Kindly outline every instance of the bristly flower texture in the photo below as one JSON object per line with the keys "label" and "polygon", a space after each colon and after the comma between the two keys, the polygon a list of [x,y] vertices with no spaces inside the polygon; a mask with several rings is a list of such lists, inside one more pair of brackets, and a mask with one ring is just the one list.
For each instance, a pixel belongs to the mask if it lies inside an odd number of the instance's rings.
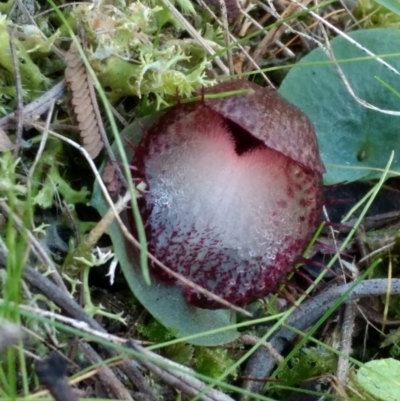
{"label": "bristly flower texture", "polygon": [[[223,83],[206,90],[205,94],[248,89],[251,93],[174,106],[167,111],[145,136],[133,162],[137,168],[138,177],[147,183],[148,191],[141,201],[141,208],[147,231],[150,251],[162,262],[191,281],[236,305],[245,305],[272,292],[298,259],[318,224],[320,213],[321,181],[323,169],[312,124],[302,112],[272,91],[246,81],[238,80]],[[205,308],[221,307],[194,290],[183,286],[183,293],[190,304]],[[178,285],[154,266],[154,271],[159,278]]]}

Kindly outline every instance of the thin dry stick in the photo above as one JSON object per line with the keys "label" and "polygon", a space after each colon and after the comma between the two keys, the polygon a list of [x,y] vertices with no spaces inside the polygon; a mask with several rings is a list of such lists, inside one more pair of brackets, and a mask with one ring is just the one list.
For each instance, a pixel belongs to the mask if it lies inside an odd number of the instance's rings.
{"label": "thin dry stick", "polygon": [[[64,316],[51,311],[46,311],[25,305],[19,305],[20,308],[29,312],[45,317],[55,319],[98,338],[117,344],[122,345],[126,344],[141,354],[150,358],[152,360],[141,359],[140,363],[170,385],[182,390],[188,395],[195,396],[205,388],[206,384],[190,375],[185,367],[176,363],[169,362],[169,360],[158,355],[141,347],[137,341],[123,339],[105,332],[94,329],[87,323],[70,318]],[[202,397],[202,401],[234,401],[222,392],[215,390],[210,390],[207,394]],[[92,349],[89,350],[84,348],[85,355],[91,360],[91,363],[96,364],[102,361],[99,356],[95,356]],[[156,364],[158,362],[163,366],[161,367]],[[0,298],[0,305],[4,302]],[[175,371],[178,367],[180,371]]]}
{"label": "thin dry stick", "polygon": [[[324,27],[320,26],[324,35],[326,43],[326,47],[322,46],[320,47],[325,53],[334,63],[336,69],[345,86],[349,93],[356,101],[358,103],[363,106],[363,107],[389,115],[400,116],[400,111],[387,110],[381,109],[377,107],[358,97],[354,92],[350,83],[344,73],[342,69],[337,61],[330,43],[329,38]],[[373,55],[369,50],[365,48],[360,45],[355,41],[350,38],[353,45],[363,50],[368,54]],[[388,64],[387,65],[386,61],[384,65],[390,69],[390,71],[395,72],[398,76],[400,73]],[[377,61],[381,60],[380,58],[375,56]],[[327,21],[323,20],[328,25]]]}
{"label": "thin dry stick", "polygon": [[[339,254],[338,255],[338,259],[342,272],[344,269],[344,265],[343,267],[342,260],[340,255],[339,248],[337,238],[337,233],[330,224],[329,226],[329,230],[331,234],[333,240],[335,253]],[[330,218],[326,207],[324,204],[323,208],[322,208],[325,220],[329,223],[330,222]]]}
{"label": "thin dry stick", "polygon": [[[321,45],[320,41],[312,36],[293,27],[288,23],[284,21],[283,25],[287,30],[293,34],[302,38],[306,41],[310,41],[314,43],[318,46],[322,46]],[[275,9],[272,2],[268,0],[270,5],[271,5],[271,9],[262,3],[258,1],[258,4],[265,9],[270,9],[271,12],[273,16],[279,20],[280,19],[280,15],[279,14]],[[295,57],[295,53],[294,55],[286,46],[292,42],[295,38],[294,38],[282,49],[286,49],[285,48],[292,53],[291,57]],[[306,30],[310,30],[312,26],[318,24],[318,22],[314,22],[313,24],[309,25],[306,29]],[[297,20],[293,20],[293,24],[296,25],[300,25],[300,24]],[[277,46],[279,43],[279,41],[276,41]],[[335,11],[333,12],[337,12],[339,11]]]}
{"label": "thin dry stick", "polygon": [[[86,322],[81,321],[76,318],[71,318],[52,311],[42,309],[36,306],[33,306],[21,304],[17,306],[19,309],[24,310],[32,314],[60,322],[83,332],[91,335],[100,339],[117,344],[124,344],[126,340],[110,334],[104,331],[100,331],[93,328]],[[0,305],[4,304],[4,300],[0,299]]]}
{"label": "thin dry stick", "polygon": [[[346,391],[335,376],[333,375],[328,375],[326,376],[327,380],[329,377],[330,381],[330,385],[336,394],[342,397],[341,399],[348,401],[349,399],[348,394]],[[362,398],[361,394],[360,397],[361,398]]]}
{"label": "thin dry stick", "polygon": [[14,27],[9,25],[8,29],[10,41],[10,49],[12,60],[14,72],[15,83],[17,103],[17,109],[15,113],[15,116],[17,120],[15,145],[13,153],[15,158],[18,155],[20,148],[22,140],[22,134],[24,119],[22,88],[21,78],[19,66],[19,62],[15,42],[16,41]]}
{"label": "thin dry stick", "polygon": [[336,370],[336,375],[340,383],[344,386],[348,383],[349,358],[342,355],[350,356],[352,353],[352,340],[354,332],[355,326],[355,319],[357,315],[356,306],[353,301],[346,305],[341,326],[341,336],[339,348],[341,355],[339,355]]}
{"label": "thin dry stick", "polygon": [[234,74],[234,67],[233,63],[232,52],[230,48],[229,49],[230,42],[229,29],[227,11],[226,7],[225,0],[219,0],[219,3],[220,7],[223,26],[223,33],[224,37],[225,45],[228,50],[227,49],[228,64],[230,76]]}
{"label": "thin dry stick", "polygon": [[[74,253],[78,254],[86,252],[94,247],[105,232],[115,219],[115,215],[114,210],[110,208],[107,212],[93,229],[89,233],[84,239],[78,247]],[[124,196],[118,200],[115,206],[115,211],[119,214],[125,209],[127,205],[130,200],[130,195],[127,191]]]}
{"label": "thin dry stick", "polygon": [[[44,130],[43,130],[39,148],[36,154],[35,159],[29,171],[27,179],[27,185],[31,188],[32,180],[36,167],[40,160],[45,148],[47,142],[49,129],[51,120],[53,116],[53,114],[55,102],[53,99],[50,103],[49,110],[47,116],[45,125]],[[29,188],[27,192],[30,192]]]}
{"label": "thin dry stick", "polygon": [[384,319],[383,319],[381,331],[383,332],[385,328],[385,322],[386,322],[389,311],[390,302],[391,286],[393,275],[393,270],[392,259],[390,250],[389,249],[388,278],[388,287],[387,291],[385,295],[385,304],[383,313]]}
{"label": "thin dry stick", "polygon": [[[241,10],[245,11],[244,15],[242,12],[242,14],[245,18],[242,20],[241,25],[238,30],[238,37],[242,37],[246,36],[248,30],[252,24],[252,21],[246,16],[252,11],[257,8],[257,4],[253,1],[246,5],[246,8],[245,8]],[[270,16],[266,14],[260,19],[261,23],[261,24],[268,20]]]}
{"label": "thin dry stick", "polygon": [[[133,400],[128,390],[117,377],[113,371],[109,368],[105,368],[105,366],[99,369],[97,373],[101,382],[101,383],[108,393],[113,393],[108,395],[114,395],[117,399],[124,400]],[[84,354],[87,360],[93,365],[98,364],[103,362],[102,358],[99,355],[90,345],[84,342],[79,342],[78,347]]]}
{"label": "thin dry stick", "polygon": [[[286,28],[285,24],[273,27],[258,45],[255,50],[253,55],[253,59],[258,62],[268,49],[270,45],[280,38]],[[296,4],[291,3],[285,10],[280,17],[280,19],[284,19],[289,17],[298,11],[299,3],[296,2]],[[312,0],[303,0],[301,4],[304,5],[304,9]],[[249,66],[249,70],[251,70],[251,66]]]}
{"label": "thin dry stick", "polygon": [[[247,51],[241,44],[236,44],[239,49],[247,59],[260,74],[265,81],[269,86],[274,87],[274,86],[267,76],[260,69],[257,64],[250,55]],[[203,0],[198,0],[199,4],[207,10],[213,18],[218,24],[219,26],[223,28],[223,24],[214,13]],[[233,42],[237,42],[237,38],[236,38],[228,31],[229,36],[231,41]]]}
{"label": "thin dry stick", "polygon": [[[68,381],[70,385],[76,385],[97,375],[101,369],[108,369],[120,365],[123,359],[123,355],[121,355],[120,361],[114,358],[114,362],[107,364],[103,363],[102,366],[97,367],[83,374],[81,374],[77,377]],[[31,393],[31,396],[37,398],[44,397],[48,395],[48,391],[44,390],[42,390]],[[150,401],[150,400],[147,395],[144,395],[148,398],[144,398],[143,397],[143,393],[139,393],[142,397],[143,398],[135,398],[138,393],[133,393],[135,401],[140,401],[143,399],[146,401]],[[35,360],[40,358],[32,356]],[[28,356],[31,353],[27,353]],[[106,361],[101,361],[104,362]]]}
{"label": "thin dry stick", "polygon": [[[319,47],[323,47],[323,45],[320,41],[319,39],[313,37],[313,36],[301,31],[294,28],[289,25],[287,25],[287,29],[296,36],[287,42],[287,46],[288,45],[295,41],[297,36],[301,37],[303,40],[312,42],[318,46]],[[315,21],[306,27],[305,26],[305,31],[311,31],[316,25],[320,25],[319,21]],[[341,13],[341,10],[335,10],[325,15],[325,18],[333,17],[337,14]],[[274,53],[277,54],[278,52]]]}
{"label": "thin dry stick", "polygon": [[[49,111],[47,115],[45,127],[40,144],[39,149],[35,157],[35,159],[28,174],[27,181],[28,194],[31,194],[32,181],[34,172],[38,163],[39,163],[47,142],[50,123],[53,116],[55,101],[53,100],[50,104]],[[32,227],[34,226],[34,222],[31,220]],[[63,283],[61,277],[59,277],[61,282]]]}
{"label": "thin dry stick", "polygon": [[[360,44],[345,33],[340,30],[320,16],[312,11],[308,10],[308,13],[315,18],[323,24],[335,32],[335,33],[344,38],[358,48],[370,56],[374,57],[375,59],[391,71],[397,75],[400,75],[399,71],[391,65],[381,58],[377,56],[372,52]],[[303,10],[307,10],[306,6],[296,0],[290,0],[293,2],[303,9]]]}
{"label": "thin dry stick", "polygon": [[[273,4],[269,1],[270,6],[272,7],[269,7],[260,1],[257,1],[257,4],[267,12],[279,20],[280,16],[273,6]],[[293,58],[295,57],[295,54],[285,45],[278,39],[275,42],[278,47],[283,51],[286,56]],[[253,25],[259,29],[264,29],[264,27],[245,11],[241,13],[246,16],[246,17]],[[283,24],[287,27],[288,25],[287,23]]]}
{"label": "thin dry stick", "polygon": [[[339,355],[337,364],[336,373],[339,382],[344,386],[346,385],[348,381],[349,361],[348,356],[352,355],[352,340],[355,328],[355,319],[357,315],[357,308],[356,304],[357,300],[346,304],[344,313],[342,318],[341,331],[341,337],[339,347],[340,352],[341,350],[341,355]],[[348,266],[352,279],[355,280],[359,277],[359,272],[356,266],[353,264],[350,266]]]}
{"label": "thin dry stick", "polygon": [[[266,341],[262,343],[262,347],[264,347],[270,355],[275,361],[278,365],[284,361],[284,359],[282,355],[277,352],[270,342]],[[260,340],[260,338],[253,335],[244,334],[240,335],[240,341],[245,345],[251,345],[253,346],[257,344]]]}
{"label": "thin dry stick", "polygon": [[[355,25],[358,29],[362,29],[362,26],[360,21],[357,21],[357,19],[353,14],[348,5],[351,3],[344,0],[340,0],[340,3],[341,5],[345,10],[347,14],[353,22],[353,28]],[[352,28],[347,25],[349,24],[346,24],[346,28],[345,29],[346,31],[350,31]],[[354,5],[356,4],[355,2]]]}
{"label": "thin dry stick", "polygon": [[[106,201],[110,207],[109,213],[113,214],[118,223],[121,230],[126,239],[134,245],[138,249],[140,249],[140,244],[131,234],[123,223],[107,190],[102,180],[96,167],[87,151],[81,146],[75,142],[67,138],[52,131],[49,131],[51,135],[68,143],[80,151],[87,160],[92,170],[104,196]],[[237,312],[247,317],[252,317],[252,314],[244,309],[236,306],[228,302],[222,298],[188,280],[179,274],[175,272],[166,266],[150,253],[147,253],[148,258],[154,262],[158,266],[180,282],[186,286],[192,288],[229,309]],[[40,125],[34,124],[35,127],[40,130],[44,128]]]}
{"label": "thin dry stick", "polygon": [[383,246],[376,250],[371,252],[367,255],[361,259],[359,260],[358,264],[360,264],[367,261],[373,257],[393,247],[396,243],[397,242],[393,241]]}
{"label": "thin dry stick", "polygon": [[[63,80],[50,89],[45,93],[41,96],[25,106],[23,110],[24,120],[25,124],[28,124],[47,111],[52,103],[60,99],[63,95],[65,91],[65,84]],[[4,129],[14,128],[17,125],[18,119],[17,111],[10,114],[0,119],[0,127]]]}

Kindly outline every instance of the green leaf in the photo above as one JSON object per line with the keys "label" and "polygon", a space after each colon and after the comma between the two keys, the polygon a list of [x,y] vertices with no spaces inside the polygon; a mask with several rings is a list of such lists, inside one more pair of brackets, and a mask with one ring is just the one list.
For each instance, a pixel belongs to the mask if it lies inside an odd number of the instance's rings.
{"label": "green leaf", "polygon": [[362,366],[357,373],[356,378],[358,383],[365,391],[379,400],[386,401],[400,401],[400,362],[391,358],[371,361]]}
{"label": "green leaf", "polygon": [[[226,327],[234,323],[234,317],[230,311],[222,310],[205,310],[188,305],[179,287],[164,284],[153,277],[150,287],[145,283],[141,272],[137,253],[131,244],[125,240],[117,224],[113,223],[108,231],[114,246],[114,251],[131,290],[135,296],[150,313],[172,333],[179,338]],[[222,332],[206,336],[198,337],[188,342],[198,345],[209,346],[220,345],[234,341],[238,336],[238,332],[232,328]],[[131,124],[120,134],[133,144],[138,144],[142,136],[142,130],[152,126],[155,118],[145,118],[140,121],[140,126],[136,123]],[[96,182],[91,203],[101,215],[105,215],[109,208],[102,195],[99,187]],[[129,159],[132,155],[127,146],[126,151]]]}
{"label": "green leaf", "polygon": [[396,14],[400,16],[400,1],[398,0],[373,0],[377,3],[383,6],[391,11]]}
{"label": "green leaf", "polygon": [[[396,152],[392,166],[393,170],[400,170],[400,154],[399,150],[400,134],[399,126],[400,118],[366,108],[358,103],[348,92],[335,67],[321,49],[316,49],[300,61],[288,74],[283,82],[279,91],[288,100],[299,107],[314,123],[322,158],[328,170],[323,179],[326,185],[361,179],[371,179],[380,177],[381,173],[370,168],[384,168],[392,150]],[[380,109],[400,111],[400,100],[395,91],[400,92],[400,77],[374,59],[355,60],[361,57],[365,58],[366,54],[343,38],[339,37],[331,41],[332,49],[355,94],[360,98]],[[359,30],[348,35],[377,55],[398,54],[386,57],[384,60],[400,71],[399,45],[400,41],[400,31],[388,29],[375,29],[371,30]]]}

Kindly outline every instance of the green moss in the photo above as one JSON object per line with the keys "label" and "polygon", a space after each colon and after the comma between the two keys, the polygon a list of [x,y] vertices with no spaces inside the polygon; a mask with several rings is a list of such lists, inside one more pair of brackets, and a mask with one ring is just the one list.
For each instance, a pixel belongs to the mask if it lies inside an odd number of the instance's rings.
{"label": "green moss", "polygon": [[336,356],[332,353],[321,347],[311,347],[302,349],[298,354],[291,359],[289,364],[285,366],[280,375],[279,374],[280,383],[286,386],[294,386],[309,378],[328,373],[334,373],[336,366]]}
{"label": "green moss", "polygon": [[35,171],[35,181],[42,183],[37,188],[37,192],[34,193],[33,200],[34,204],[44,208],[52,207],[55,196],[60,197],[68,204],[86,203],[90,194],[86,187],[83,187],[78,190],[73,189],[66,179],[63,178],[60,172],[62,165],[60,161],[62,158],[62,145],[57,141],[49,141],[46,148]]}
{"label": "green moss", "polygon": [[[31,59],[30,55],[19,40],[15,39],[16,48],[17,49],[20,73],[22,84],[26,92],[27,98],[26,100],[31,100],[35,98],[44,91],[51,81],[43,75],[37,65]],[[5,69],[8,73],[13,74],[14,68],[9,46],[10,40],[8,29],[8,24],[4,16],[0,16],[0,66]]]}
{"label": "green moss", "polygon": [[[228,349],[216,348],[196,347],[195,352],[195,362],[194,366],[196,370],[200,373],[212,378],[217,378],[227,371],[234,363],[234,361],[229,354]],[[232,374],[235,375],[236,371]]]}
{"label": "green moss", "polygon": [[181,342],[176,344],[166,347],[164,354],[167,358],[177,363],[181,364],[185,366],[191,366],[194,354],[194,348],[192,344]]}
{"label": "green moss", "polygon": [[358,0],[357,4],[354,10],[353,9],[353,14],[358,21],[360,21],[359,23],[362,28],[378,28],[382,27],[391,28],[400,28],[400,17],[391,11],[375,2],[372,0]]}
{"label": "green moss", "polygon": [[[153,1],[147,4],[136,1],[117,8],[113,6],[101,7],[94,9],[90,6],[83,5],[75,8],[71,15],[74,20],[73,25],[79,24],[84,27],[89,49],[88,58],[111,102],[115,102],[122,97],[135,95],[139,97],[150,94],[154,95],[158,108],[177,95],[187,97],[203,86],[209,86],[215,81],[207,78],[205,72],[208,66],[207,55],[204,51],[195,41],[181,38],[180,28],[176,25],[160,30],[170,21],[171,13],[166,14],[166,10]],[[216,50],[222,49],[220,45],[212,39],[222,38],[219,30],[213,30],[205,23],[208,44]],[[189,12],[193,8],[187,3]]]}
{"label": "green moss", "polygon": [[148,340],[153,342],[160,343],[168,341],[173,339],[173,335],[159,322],[152,318],[149,322],[137,325],[137,330],[142,336]]}
{"label": "green moss", "polygon": [[[234,363],[234,359],[230,355],[229,351],[225,349],[194,346],[187,343],[182,342],[164,347],[162,353],[168,358],[176,362],[194,369],[198,372],[212,378],[217,378],[223,374]],[[159,344],[173,339],[174,335],[165,328],[161,323],[154,319],[152,319],[148,322],[137,325],[137,329],[140,334],[148,340]]]}

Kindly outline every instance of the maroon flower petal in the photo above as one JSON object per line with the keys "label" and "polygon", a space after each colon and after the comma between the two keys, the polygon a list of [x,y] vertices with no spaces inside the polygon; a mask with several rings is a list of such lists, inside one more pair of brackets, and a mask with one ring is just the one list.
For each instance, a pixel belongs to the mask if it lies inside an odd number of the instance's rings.
{"label": "maroon flower petal", "polygon": [[[188,279],[236,305],[244,305],[271,292],[292,266],[316,227],[319,215],[320,181],[322,169],[311,124],[304,115],[273,92],[250,85],[255,94],[178,106],[169,110],[147,134],[135,162],[149,186],[142,209],[145,218],[150,251],[165,264]],[[208,308],[218,307],[193,290],[185,287],[184,291],[189,303]],[[302,145],[300,162],[287,156],[294,154],[292,134]],[[224,84],[223,91],[239,88],[235,81],[229,88]],[[292,133],[297,129],[305,129],[306,133]],[[280,111],[275,110],[276,106],[282,107]]]}
{"label": "maroon flower petal", "polygon": [[320,175],[325,171],[320,156],[313,126],[305,114],[288,102],[275,91],[266,89],[251,82],[243,80],[236,80],[223,83],[207,89],[204,93],[214,93],[227,92],[242,89],[251,89],[254,94],[234,96],[219,99],[207,100],[207,105],[211,108],[240,126],[262,141],[270,148],[278,151]]}

